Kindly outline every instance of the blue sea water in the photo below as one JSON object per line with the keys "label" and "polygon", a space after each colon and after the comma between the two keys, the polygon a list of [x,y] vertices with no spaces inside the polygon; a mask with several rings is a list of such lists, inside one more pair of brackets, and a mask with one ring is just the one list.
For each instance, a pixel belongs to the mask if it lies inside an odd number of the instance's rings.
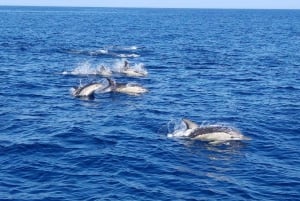
{"label": "blue sea water", "polygon": [[[300,14],[300,10],[234,10],[79,8],[39,7],[0,7],[0,99],[0,200],[244,200],[300,200]],[[114,75],[115,80],[140,84],[149,89],[148,93],[138,96],[119,94],[96,94],[94,100],[84,100],[73,97],[70,93],[71,88],[80,84],[103,80],[98,75],[64,73],[86,68],[93,69],[100,65],[113,67],[124,58],[132,64],[143,65],[149,73],[147,77],[135,78]],[[178,122],[183,116],[200,124],[221,123],[235,127],[252,140],[242,142],[214,145],[205,142],[167,138],[172,122]]]}

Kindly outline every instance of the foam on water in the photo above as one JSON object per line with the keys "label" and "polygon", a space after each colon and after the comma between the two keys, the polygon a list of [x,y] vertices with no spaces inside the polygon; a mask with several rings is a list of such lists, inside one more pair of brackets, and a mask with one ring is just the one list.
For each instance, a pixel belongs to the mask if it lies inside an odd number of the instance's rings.
{"label": "foam on water", "polygon": [[123,46],[118,47],[114,46],[109,46],[107,47],[96,49],[72,49],[66,50],[67,53],[72,54],[79,54],[93,56],[99,56],[99,57],[103,56],[107,57],[107,56],[111,57],[128,58],[136,58],[141,56],[138,53],[137,55],[138,49],[138,47],[136,46],[128,46],[121,47]]}

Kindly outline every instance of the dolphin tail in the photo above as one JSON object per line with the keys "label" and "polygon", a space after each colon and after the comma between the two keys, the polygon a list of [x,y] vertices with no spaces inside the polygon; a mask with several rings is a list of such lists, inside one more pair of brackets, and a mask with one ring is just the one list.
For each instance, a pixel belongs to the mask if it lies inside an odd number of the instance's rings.
{"label": "dolphin tail", "polygon": [[107,78],[105,78],[108,82],[108,87],[113,87],[117,84],[116,83],[113,79],[105,77]]}

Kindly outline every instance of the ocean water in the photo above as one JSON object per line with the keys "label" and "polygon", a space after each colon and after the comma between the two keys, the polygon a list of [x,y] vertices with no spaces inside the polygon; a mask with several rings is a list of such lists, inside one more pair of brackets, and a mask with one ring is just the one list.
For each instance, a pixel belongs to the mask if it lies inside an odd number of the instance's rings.
{"label": "ocean water", "polygon": [[[78,8],[40,7],[0,7],[0,157],[0,200],[222,200],[300,200],[300,14],[300,10],[233,10]],[[101,64],[115,70],[126,59],[133,66],[143,67],[149,74],[145,77],[128,77],[113,73],[113,78],[120,82],[133,82],[144,86],[150,92],[136,96],[113,93],[96,93],[94,99],[86,100],[73,97],[70,92],[71,87],[97,81],[104,81],[102,77],[93,73]],[[252,140],[218,145],[185,139],[168,138],[167,135],[182,118],[188,118],[200,124],[222,123],[236,128]]]}

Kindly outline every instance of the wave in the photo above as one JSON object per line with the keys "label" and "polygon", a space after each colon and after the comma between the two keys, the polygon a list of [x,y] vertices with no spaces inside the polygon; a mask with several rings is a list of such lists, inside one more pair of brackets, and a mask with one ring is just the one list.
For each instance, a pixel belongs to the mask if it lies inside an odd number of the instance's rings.
{"label": "wave", "polygon": [[91,56],[104,55],[108,55],[109,53],[110,52],[106,49],[98,49],[100,50],[90,51],[89,55],[90,54]]}
{"label": "wave", "polygon": [[69,54],[77,54],[82,55],[93,56],[108,55],[109,55],[109,51],[106,49],[89,50],[82,50],[72,49],[69,49],[62,51]]}
{"label": "wave", "polygon": [[286,85],[282,86],[278,86],[277,89],[280,89],[290,91],[295,91],[300,90],[300,88],[299,88],[295,86]]}
{"label": "wave", "polygon": [[116,57],[125,58],[136,58],[141,56],[137,54],[119,54],[115,56],[118,56]]}
{"label": "wave", "polygon": [[108,46],[110,47],[105,47],[97,49],[87,50],[89,49],[66,49],[61,51],[70,54],[75,54],[91,56],[105,56],[121,58],[134,58],[141,57],[139,56],[141,55],[136,52],[140,49],[139,48],[138,46]]}
{"label": "wave", "polygon": [[108,49],[118,51],[123,51],[121,50],[126,51],[131,51],[140,49],[140,47],[134,45],[132,46],[109,46]]}
{"label": "wave", "polygon": [[66,148],[58,144],[38,142],[34,142],[36,143],[19,143],[21,144],[16,143],[6,146],[0,146],[0,152],[7,153],[19,153],[23,154],[26,152],[34,153],[39,152],[43,152],[54,153],[63,152],[67,149]]}

